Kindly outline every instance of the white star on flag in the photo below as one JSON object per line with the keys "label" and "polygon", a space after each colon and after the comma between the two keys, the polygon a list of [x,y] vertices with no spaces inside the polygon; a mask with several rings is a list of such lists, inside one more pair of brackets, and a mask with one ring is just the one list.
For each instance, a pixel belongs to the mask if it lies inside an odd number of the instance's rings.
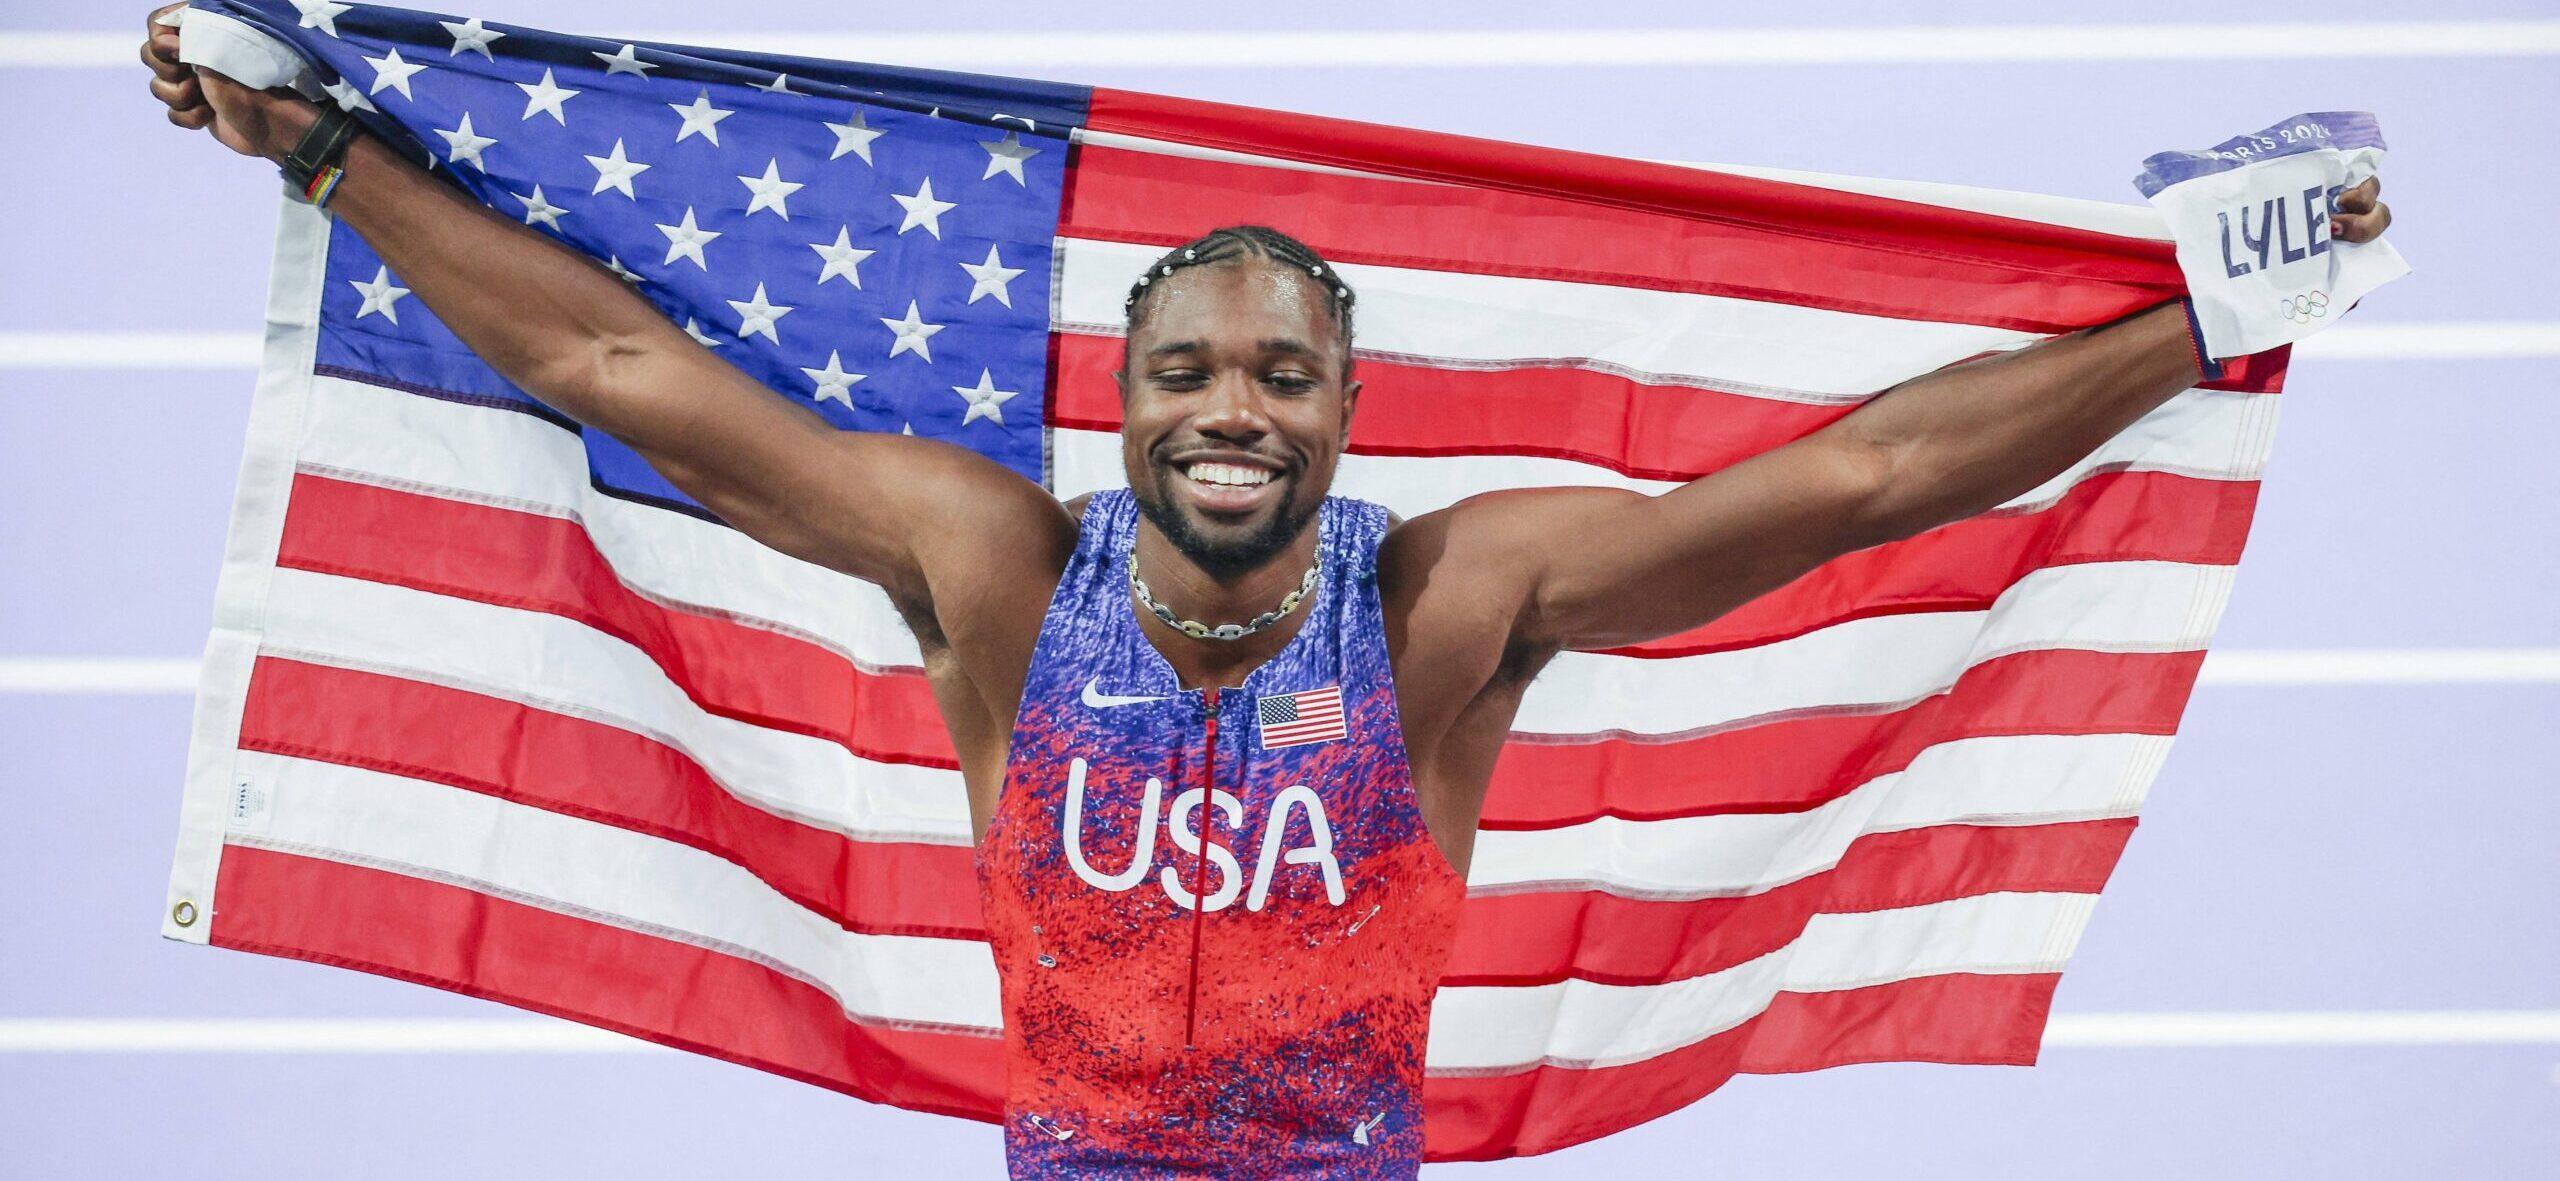
{"label": "white star on flag", "polygon": [[628,74],[646,79],[648,70],[659,68],[656,64],[639,61],[636,56],[636,47],[632,44],[625,44],[615,53],[609,54],[599,51],[591,51],[592,55],[606,66],[608,77],[618,74]]}
{"label": "white star on flag", "polygon": [[967,303],[974,304],[982,297],[991,295],[1009,309],[1010,305],[1008,283],[1025,272],[1021,269],[1004,267],[999,259],[997,246],[991,244],[985,262],[981,264],[962,262],[958,264],[974,281]]}
{"label": "white star on flag", "polygon": [[982,418],[990,420],[1000,426],[1004,423],[1000,407],[1019,393],[1015,391],[1005,391],[994,389],[990,371],[982,368],[981,378],[975,387],[953,386],[953,390],[967,401],[967,407],[960,425],[964,426]]}
{"label": "white star on flag", "polygon": [[700,329],[697,319],[688,316],[683,327],[686,334],[699,344],[707,348],[721,348],[723,343]]}
{"label": "white star on flag", "polygon": [[566,122],[562,105],[567,99],[579,95],[582,91],[559,87],[555,82],[553,69],[547,68],[538,84],[514,84],[527,95],[527,104],[522,119],[530,119],[537,113],[548,113],[563,127]]}
{"label": "white star on flag", "polygon": [[777,74],[770,83],[760,84],[754,84],[753,88],[769,94],[796,95],[800,93],[789,89],[789,79],[787,74]]}
{"label": "white star on flag", "polygon": [[598,177],[590,194],[599,194],[609,188],[621,191],[627,198],[637,199],[630,181],[640,173],[651,169],[651,165],[630,160],[627,156],[624,141],[618,137],[609,156],[585,156],[586,160],[598,170]]}
{"label": "white star on flag", "polygon": [[298,27],[317,28],[333,38],[339,35],[334,24],[335,18],[349,10],[353,6],[343,3],[336,3],[329,0],[291,0],[300,15]]}
{"label": "white star on flag", "polygon": [[810,243],[809,247],[825,261],[818,281],[820,285],[832,278],[841,278],[856,289],[860,289],[861,285],[857,267],[859,263],[874,255],[876,251],[855,247],[850,243],[848,230],[841,227],[833,243]]}
{"label": "white star on flag", "polygon": [[1009,175],[1020,185],[1028,186],[1022,166],[1027,159],[1040,153],[1041,149],[1023,147],[1017,133],[1008,131],[1001,141],[980,141],[980,146],[990,154],[983,180],[995,178],[1000,173]]}
{"label": "white star on flag", "polygon": [[339,82],[324,84],[322,88],[342,109],[350,112],[379,110],[353,85],[343,79]]}
{"label": "white star on flag", "polygon": [[684,119],[675,140],[680,143],[690,136],[699,134],[716,147],[719,143],[717,124],[735,112],[716,108],[710,103],[706,87],[691,104],[667,104],[669,108]]}
{"label": "white star on flag", "polygon": [[438,22],[455,40],[448,56],[456,56],[465,51],[477,52],[485,59],[495,61],[489,46],[506,34],[486,29],[481,18],[473,17],[461,22],[443,21]]}
{"label": "white star on flag", "polygon": [[770,209],[787,221],[789,217],[786,201],[791,194],[805,187],[802,183],[789,182],[781,179],[778,173],[778,159],[769,159],[768,166],[761,177],[739,176],[738,180],[750,190],[752,198],[746,212],[750,214],[760,210]]}
{"label": "white star on flag", "polygon": [[569,210],[550,204],[545,198],[541,186],[536,185],[530,195],[509,193],[516,199],[526,205],[525,224],[547,226],[555,231],[559,229],[559,217]]}
{"label": "white star on flag", "polygon": [[392,48],[381,58],[363,57],[364,61],[376,68],[376,77],[367,94],[378,94],[386,88],[396,89],[405,98],[415,99],[410,88],[410,78],[425,69],[424,65],[405,62],[400,56],[397,48]]}
{"label": "white star on flag", "polygon": [[928,324],[921,319],[917,302],[911,299],[904,319],[881,318],[881,322],[897,335],[888,355],[892,358],[905,352],[913,352],[930,364],[931,358],[927,340],[943,329],[942,325]]}
{"label": "white star on flag", "polygon": [[702,230],[697,226],[694,211],[689,205],[681,222],[676,225],[657,224],[657,228],[669,239],[670,247],[662,265],[670,265],[682,257],[688,257],[706,272],[708,267],[702,246],[722,236],[721,232]]}
{"label": "white star on flag", "polygon": [[408,289],[392,285],[386,267],[378,267],[377,274],[370,283],[351,280],[345,281],[362,295],[362,304],[356,316],[358,320],[366,315],[378,313],[397,325],[396,301],[410,293]]}
{"label": "white star on flag", "polygon": [[493,138],[478,135],[474,130],[470,113],[466,111],[461,118],[459,128],[452,130],[432,129],[449,144],[448,162],[453,165],[468,163],[486,173],[486,166],[481,153],[498,142]]}
{"label": "white star on flag", "polygon": [[758,283],[751,301],[725,301],[740,314],[742,321],[738,333],[741,339],[753,335],[762,335],[775,345],[779,344],[776,326],[779,319],[795,309],[790,306],[772,304],[767,299],[765,285]]}
{"label": "white star on flag", "polygon": [[925,227],[936,240],[940,238],[938,219],[941,214],[956,208],[956,203],[941,201],[934,197],[929,177],[924,179],[917,194],[911,195],[890,194],[906,211],[898,232],[902,234],[919,226]]}
{"label": "white star on flag", "polygon": [[837,141],[829,159],[836,159],[850,152],[856,154],[867,164],[873,163],[871,144],[885,132],[868,127],[863,113],[858,107],[850,120],[842,124],[828,123],[824,125],[835,134]]}
{"label": "white star on flag", "polygon": [[825,369],[804,368],[800,370],[817,384],[812,401],[837,400],[851,410],[854,406],[849,393],[850,385],[864,380],[867,375],[848,372],[841,368],[839,351],[831,349]]}
{"label": "white star on flag", "polygon": [[608,269],[625,281],[636,284],[645,282],[644,277],[629,269],[619,261],[618,255],[609,256]]}

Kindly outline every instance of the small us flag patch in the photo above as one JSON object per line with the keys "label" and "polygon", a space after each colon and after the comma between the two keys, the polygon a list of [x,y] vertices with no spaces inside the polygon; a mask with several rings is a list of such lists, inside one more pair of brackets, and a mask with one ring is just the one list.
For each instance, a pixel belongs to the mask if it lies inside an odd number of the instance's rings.
{"label": "small us flag patch", "polygon": [[1285,695],[1266,697],[1259,702],[1259,719],[1262,749],[1271,750],[1292,746],[1342,740],[1347,736],[1339,685]]}

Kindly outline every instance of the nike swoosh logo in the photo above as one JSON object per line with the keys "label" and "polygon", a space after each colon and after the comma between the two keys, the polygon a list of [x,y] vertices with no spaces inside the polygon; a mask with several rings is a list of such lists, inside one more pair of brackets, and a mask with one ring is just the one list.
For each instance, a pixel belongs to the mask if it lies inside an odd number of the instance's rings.
{"label": "nike swoosh logo", "polygon": [[1101,693],[1098,689],[1098,677],[1088,681],[1082,692],[1082,701],[1085,706],[1095,709],[1104,709],[1133,704],[1157,701],[1164,698],[1153,696],[1124,696]]}

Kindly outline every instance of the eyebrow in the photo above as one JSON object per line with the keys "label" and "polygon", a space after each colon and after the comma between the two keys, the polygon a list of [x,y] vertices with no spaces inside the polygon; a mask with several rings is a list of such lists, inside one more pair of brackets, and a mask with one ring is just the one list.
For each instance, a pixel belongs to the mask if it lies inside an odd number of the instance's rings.
{"label": "eyebrow", "polygon": [[[1322,352],[1301,341],[1288,338],[1267,338],[1257,342],[1257,348],[1264,353],[1279,353],[1320,362],[1325,359]],[[1151,348],[1145,354],[1150,361],[1178,354],[1207,352],[1210,347],[1206,341],[1186,340],[1165,343]]]}

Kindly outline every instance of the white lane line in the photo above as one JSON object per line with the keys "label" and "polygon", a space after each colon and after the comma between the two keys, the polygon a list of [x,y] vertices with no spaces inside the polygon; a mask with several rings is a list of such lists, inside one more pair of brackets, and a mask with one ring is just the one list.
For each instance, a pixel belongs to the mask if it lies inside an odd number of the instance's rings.
{"label": "white lane line", "polygon": [[2531,359],[2560,357],[2560,323],[2541,321],[2462,321],[2434,323],[2401,322],[2341,327],[2303,341],[2297,348],[2303,357],[2321,360],[2434,360]]}
{"label": "white lane line", "polygon": [[194,659],[167,659],[104,657],[0,657],[0,694],[51,694],[56,695],[193,693],[197,685],[200,662]]}
{"label": "white lane line", "polygon": [[2560,1044],[2560,1010],[2387,1011],[2058,1013],[2051,1016],[2045,1039],[2047,1046],[2172,1048],[2177,1047],[2513,1045]]}
{"label": "white lane line", "polygon": [[2450,648],[2438,649],[2241,649],[2209,651],[2201,672],[2199,683],[2218,686],[2401,685],[2430,684],[2560,684],[2560,648]]}
{"label": "white lane line", "polygon": [[258,365],[262,352],[261,337],[255,332],[160,333],[148,332],[82,331],[52,332],[0,331],[0,369],[62,370],[69,369],[141,370],[146,369],[249,369]]}
{"label": "white lane line", "polygon": [[[2121,62],[2544,56],[2560,52],[2560,20],[2443,20],[2437,21],[1923,25],[1912,26],[1453,30],[1030,30],[1014,33],[676,31],[639,38],[850,60],[971,69],[1112,67],[1201,70],[1297,68],[1377,69]],[[127,32],[0,31],[0,67],[133,69],[136,38]]]}
{"label": "white lane line", "polygon": [[[646,1053],[664,1049],[654,1043],[566,1021],[545,1019],[114,1019],[0,1018],[0,1054],[237,1053],[265,1054]],[[2233,1048],[2370,1046],[2488,1046],[2560,1044],[2560,1010],[2457,1010],[2451,1011],[2184,1012],[2057,1013],[2051,1017],[2043,1044],[2059,1048]]]}
{"label": "white lane line", "polygon": [[[0,331],[0,370],[246,369],[258,364],[262,346],[256,333],[144,333],[105,331]],[[2560,321],[2447,321],[2346,326],[2309,339],[2299,346],[2303,358],[2321,361],[2488,360],[2560,358]]]}
{"label": "white lane line", "polygon": [[[2242,649],[2209,651],[2198,681],[2203,685],[2261,687],[2560,684],[2560,648],[2376,649]],[[104,657],[0,657],[0,694],[58,695],[191,693],[196,689],[198,664],[195,660]]]}

